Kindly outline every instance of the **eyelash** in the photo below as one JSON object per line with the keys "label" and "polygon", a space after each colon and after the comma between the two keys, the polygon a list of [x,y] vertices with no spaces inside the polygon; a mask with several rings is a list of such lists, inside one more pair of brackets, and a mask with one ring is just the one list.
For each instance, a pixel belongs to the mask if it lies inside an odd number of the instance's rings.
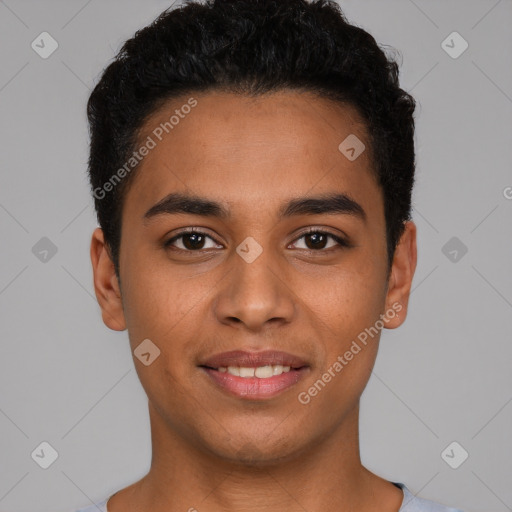
{"label": "eyelash", "polygon": [[[330,232],[315,228],[309,228],[308,230],[300,234],[293,242],[299,240],[305,236],[313,234],[319,234],[328,236],[338,244],[338,247],[333,247],[326,249],[320,249],[316,250],[312,249],[300,249],[318,253],[325,252],[329,253],[333,250],[337,250],[343,248],[348,248],[352,246],[348,241]],[[202,252],[204,249],[193,250],[177,248],[172,245],[175,241],[189,234],[199,234],[211,239],[217,244],[220,244],[215,239],[206,233],[194,228],[190,228],[181,232],[165,242],[164,243],[164,247],[183,252],[193,253],[194,252]]]}

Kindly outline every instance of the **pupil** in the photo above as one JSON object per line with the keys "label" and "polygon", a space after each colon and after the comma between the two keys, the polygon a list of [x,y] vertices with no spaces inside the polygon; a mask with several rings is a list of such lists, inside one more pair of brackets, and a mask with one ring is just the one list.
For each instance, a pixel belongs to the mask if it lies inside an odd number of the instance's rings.
{"label": "pupil", "polygon": [[[187,234],[184,239],[184,244],[187,249],[194,249],[201,248],[201,242],[205,242],[202,240],[203,236],[199,234]],[[196,240],[191,243],[190,243],[191,239],[192,239]],[[199,238],[199,243],[198,241]]]}
{"label": "pupil", "polygon": [[[307,235],[307,239],[313,239],[317,241],[313,241],[313,247],[311,248],[317,248],[323,244],[321,243],[325,243],[325,235],[320,233],[315,233]],[[320,241],[320,244],[317,243]],[[309,248],[309,243],[308,246]]]}

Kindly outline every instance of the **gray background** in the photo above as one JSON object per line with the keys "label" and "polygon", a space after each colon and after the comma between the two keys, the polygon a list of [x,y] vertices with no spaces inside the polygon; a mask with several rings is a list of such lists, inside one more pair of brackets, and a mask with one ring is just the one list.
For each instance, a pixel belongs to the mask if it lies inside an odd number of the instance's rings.
{"label": "gray background", "polygon": [[[418,227],[419,257],[407,321],[399,330],[384,330],[376,368],[362,399],[361,424],[362,461],[369,469],[390,480],[403,482],[420,496],[463,508],[467,512],[512,510],[512,345],[511,340],[512,292],[512,190],[511,151],[512,145],[512,0],[450,1],[402,0],[340,1],[349,20],[369,31],[379,43],[397,48],[402,56],[401,85],[417,99],[417,183],[414,196],[414,218]],[[150,439],[146,397],[136,375],[126,333],[111,332],[103,325],[93,289],[88,243],[96,222],[86,178],[88,137],[84,103],[102,70],[124,41],[170,5],[168,1],[40,1],[0,0],[0,213],[1,233],[0,300],[2,352],[0,363],[0,511],[71,511],[96,501],[144,476],[150,465]],[[58,40],[59,48],[47,59],[42,59],[30,45],[43,30]],[[58,458],[47,470],[38,466],[30,455],[45,440],[58,451]],[[440,43],[455,30],[470,44],[465,53],[454,59],[447,54]],[[454,440],[470,454],[458,469],[450,468],[440,454]],[[32,249],[43,236],[49,238],[58,250],[41,261],[42,253]],[[452,237],[457,237],[454,247],[443,248]],[[459,448],[453,452],[452,461],[461,455]],[[461,258],[461,243],[469,250]]]}

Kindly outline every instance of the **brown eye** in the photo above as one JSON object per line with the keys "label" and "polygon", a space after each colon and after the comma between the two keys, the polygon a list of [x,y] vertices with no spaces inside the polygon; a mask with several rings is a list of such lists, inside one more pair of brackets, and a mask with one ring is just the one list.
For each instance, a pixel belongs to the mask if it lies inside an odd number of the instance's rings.
{"label": "brown eye", "polygon": [[[170,247],[179,250],[191,252],[198,251],[202,249],[210,249],[218,247],[218,245],[214,239],[208,235],[202,232],[193,230],[195,231],[189,231],[183,232],[175,236],[164,243],[164,247]],[[205,247],[207,240],[214,242],[213,246]],[[177,245],[174,244],[179,241]]]}
{"label": "brown eye", "polygon": [[[301,248],[313,251],[318,251],[334,249],[341,247],[349,247],[349,244],[343,239],[329,232],[318,230],[311,230],[301,235],[297,240],[305,239],[305,247],[298,247],[300,250]],[[328,246],[329,239],[335,242]]]}

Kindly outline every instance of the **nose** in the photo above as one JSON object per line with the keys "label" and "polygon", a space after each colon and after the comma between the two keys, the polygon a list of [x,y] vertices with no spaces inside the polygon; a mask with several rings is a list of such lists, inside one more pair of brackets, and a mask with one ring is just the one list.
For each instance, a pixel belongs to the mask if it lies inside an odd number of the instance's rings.
{"label": "nose", "polygon": [[219,322],[232,325],[237,324],[243,325],[248,330],[255,332],[264,330],[268,324],[285,324],[291,322],[295,311],[294,293],[286,281],[285,273],[276,260],[271,260],[270,251],[264,250],[255,260],[249,263],[234,252],[231,269],[219,285],[220,287],[214,304],[215,314]]}

